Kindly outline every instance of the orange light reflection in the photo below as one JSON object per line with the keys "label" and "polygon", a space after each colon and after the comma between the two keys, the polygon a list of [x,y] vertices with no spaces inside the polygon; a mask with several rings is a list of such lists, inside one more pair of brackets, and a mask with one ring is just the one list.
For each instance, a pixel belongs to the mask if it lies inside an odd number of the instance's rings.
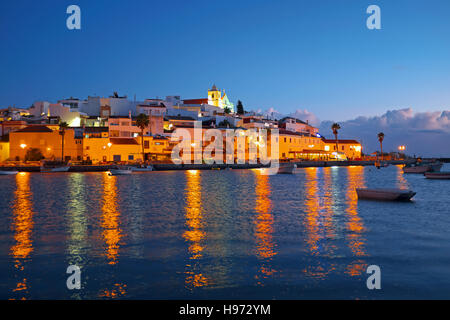
{"label": "orange light reflection", "polygon": [[102,221],[101,226],[103,229],[102,235],[106,245],[106,256],[109,261],[108,263],[112,265],[116,264],[118,262],[119,250],[120,246],[119,243],[122,237],[122,233],[119,224],[120,213],[118,209],[116,181],[117,177],[104,174],[103,177],[103,191]]}
{"label": "orange light reflection", "polygon": [[[186,173],[186,186],[185,193],[186,199],[185,214],[187,230],[183,234],[184,239],[189,242],[188,250],[190,254],[190,260],[196,260],[200,259],[204,250],[204,247],[202,243],[205,237],[205,232],[202,230],[203,226],[203,220],[201,188],[201,178],[198,170],[188,170]],[[185,274],[186,275],[185,284],[188,289],[210,285],[209,279],[201,273],[196,271],[197,267],[195,261],[191,264],[187,264]]]}
{"label": "orange light reflection", "polygon": [[[15,197],[13,209],[13,222],[14,238],[16,242],[10,249],[11,254],[15,259],[15,263],[14,267],[19,271],[24,272],[25,262],[33,251],[33,244],[31,239],[33,228],[33,224],[32,195],[30,188],[30,173],[20,173],[16,175],[16,182],[17,188],[15,193]],[[21,280],[19,280],[12,292],[28,291],[27,279],[25,277]]]}

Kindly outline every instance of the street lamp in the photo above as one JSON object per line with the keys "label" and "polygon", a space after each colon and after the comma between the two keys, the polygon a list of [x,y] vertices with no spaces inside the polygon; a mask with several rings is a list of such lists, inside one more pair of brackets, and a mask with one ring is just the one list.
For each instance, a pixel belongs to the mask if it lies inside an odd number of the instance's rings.
{"label": "street lamp", "polygon": [[20,144],[20,146],[23,150],[24,149],[28,146],[25,144]]}
{"label": "street lamp", "polygon": [[111,154],[111,149],[112,143],[110,142],[108,142],[108,145],[107,143],[109,150],[108,154],[109,158],[108,156],[109,159],[108,159],[110,162]]}

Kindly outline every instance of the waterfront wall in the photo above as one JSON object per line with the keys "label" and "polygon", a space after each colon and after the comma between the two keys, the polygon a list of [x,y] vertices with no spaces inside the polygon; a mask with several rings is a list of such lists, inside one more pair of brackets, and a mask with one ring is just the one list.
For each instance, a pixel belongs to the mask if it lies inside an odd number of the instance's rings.
{"label": "waterfront wall", "polygon": [[[183,170],[204,170],[225,169],[229,168],[234,169],[248,169],[270,167],[258,164],[215,164],[211,165],[203,164],[181,164],[177,165],[175,164],[159,163],[153,165],[156,171]],[[298,168],[315,167],[351,166],[374,166],[374,161],[301,161],[299,162],[290,162],[296,164]],[[117,166],[115,165],[71,165],[69,172],[101,172],[106,171]],[[0,166],[0,170],[16,170],[26,172],[40,172],[40,167],[35,165],[34,166],[18,165],[16,166]],[[397,160],[385,161],[394,165],[400,165],[415,162],[413,158],[412,160]]]}

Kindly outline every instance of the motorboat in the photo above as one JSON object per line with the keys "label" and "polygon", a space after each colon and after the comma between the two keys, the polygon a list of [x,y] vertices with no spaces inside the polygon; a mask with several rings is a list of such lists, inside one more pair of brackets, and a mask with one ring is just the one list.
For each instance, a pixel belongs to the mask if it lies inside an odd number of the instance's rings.
{"label": "motorboat", "polygon": [[292,164],[288,163],[289,164],[280,164],[279,168],[277,173],[280,174],[294,174],[297,167],[297,165],[296,164]]}
{"label": "motorboat", "polygon": [[376,161],[375,164],[375,166],[379,169],[383,167],[388,167],[389,165],[389,163],[384,161]]}
{"label": "motorboat", "polygon": [[62,172],[67,172],[70,168],[70,166],[66,166],[52,167],[47,167],[41,166],[40,168],[40,172],[45,173]]}
{"label": "motorboat", "polygon": [[12,170],[0,170],[0,175],[14,175],[18,173],[18,171]]}
{"label": "motorboat", "polygon": [[112,176],[121,175],[127,175],[131,174],[133,170],[132,169],[131,167],[118,167],[116,168],[112,168],[108,171],[108,175]]}
{"label": "motorboat", "polygon": [[403,172],[406,173],[414,173],[423,174],[427,172],[439,172],[443,164],[439,162],[428,162],[424,163],[420,162],[415,162],[417,163],[408,164],[403,167]]}
{"label": "motorboat", "polygon": [[450,172],[426,172],[424,174],[427,179],[450,179]]}
{"label": "motorboat", "polygon": [[153,166],[149,165],[142,165],[144,166],[132,167],[132,171],[135,172],[145,172],[154,171],[154,170]]}
{"label": "motorboat", "polygon": [[408,201],[417,193],[410,190],[402,189],[390,189],[380,188],[376,189],[362,188],[357,188],[356,191],[359,199],[379,200],[388,201]]}

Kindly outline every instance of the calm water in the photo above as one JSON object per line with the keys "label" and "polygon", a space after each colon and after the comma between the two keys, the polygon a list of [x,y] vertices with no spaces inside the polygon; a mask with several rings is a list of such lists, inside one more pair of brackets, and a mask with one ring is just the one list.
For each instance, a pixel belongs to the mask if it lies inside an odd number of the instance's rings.
{"label": "calm water", "polygon": [[[0,177],[0,299],[150,298],[155,299],[186,298],[243,298],[290,299],[313,298],[373,299],[388,298],[450,298],[450,181],[430,181],[419,175],[403,175],[400,167],[393,166],[383,169],[356,167],[298,169],[297,175],[265,176],[258,170],[154,172],[112,177],[102,173],[21,174]],[[413,203],[388,203],[357,200],[354,188],[359,186],[376,187],[408,187],[418,192]],[[70,291],[66,287],[66,267],[72,263],[82,268],[82,289]],[[380,266],[382,274],[382,290],[368,290],[366,286],[366,267],[372,264]]]}

